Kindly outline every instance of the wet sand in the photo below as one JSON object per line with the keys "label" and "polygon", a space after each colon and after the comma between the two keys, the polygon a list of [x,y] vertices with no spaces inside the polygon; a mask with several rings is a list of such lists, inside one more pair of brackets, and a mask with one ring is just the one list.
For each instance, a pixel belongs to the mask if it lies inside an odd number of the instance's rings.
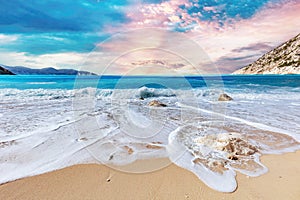
{"label": "wet sand", "polygon": [[[0,199],[23,199],[81,199],[140,199],[219,199],[265,199],[293,199],[298,200],[300,196],[300,151],[279,155],[270,155],[262,156],[261,160],[269,169],[268,173],[256,178],[247,177],[237,173],[238,187],[234,193],[223,193],[215,191],[209,188],[198,179],[193,173],[172,164],[160,170],[151,173],[137,174],[126,173],[114,170],[106,166],[93,164],[79,165],[74,166],[52,172],[7,183],[0,186]],[[163,160],[141,161],[137,164],[146,166],[153,165],[159,162],[168,162],[168,160]]]}

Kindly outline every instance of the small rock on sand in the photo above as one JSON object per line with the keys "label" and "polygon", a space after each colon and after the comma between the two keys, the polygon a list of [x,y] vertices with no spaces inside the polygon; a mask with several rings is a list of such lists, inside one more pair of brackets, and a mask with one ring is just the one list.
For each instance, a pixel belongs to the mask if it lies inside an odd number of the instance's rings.
{"label": "small rock on sand", "polygon": [[134,151],[133,150],[133,149],[127,146],[124,146],[124,147],[127,151],[130,156]]}
{"label": "small rock on sand", "polygon": [[148,105],[150,106],[159,107],[166,107],[167,105],[160,102],[156,100],[154,100],[150,102],[149,103]]}

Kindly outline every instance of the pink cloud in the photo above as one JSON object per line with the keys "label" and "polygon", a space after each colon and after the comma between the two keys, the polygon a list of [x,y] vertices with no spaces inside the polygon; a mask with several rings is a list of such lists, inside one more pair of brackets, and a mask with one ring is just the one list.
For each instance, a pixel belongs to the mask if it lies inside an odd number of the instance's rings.
{"label": "pink cloud", "polygon": [[216,8],[212,6],[205,6],[203,9],[206,11],[216,11]]}
{"label": "pink cloud", "polygon": [[[178,5],[195,6],[186,0],[168,1],[157,4],[142,4],[134,9],[128,10],[127,16],[132,20],[123,26],[121,30],[131,30],[139,28],[155,27],[166,29],[172,29],[175,25],[179,27],[190,27],[189,31],[183,34],[189,38],[195,40],[199,46],[203,48],[210,58],[219,68],[223,72],[231,72],[237,68],[248,64],[258,58],[260,54],[265,52],[296,35],[299,33],[300,21],[300,17],[299,13],[300,7],[300,2],[291,2],[280,5],[268,4],[252,17],[248,19],[241,19],[225,21],[223,26],[220,26],[219,21],[205,21],[201,20],[201,12],[190,15]],[[136,49],[142,45],[147,45],[144,40],[149,40],[151,44],[156,47],[164,47],[165,40],[168,40],[168,33],[151,35],[151,33],[143,32],[144,35],[133,35],[111,43],[105,44],[105,49],[111,52],[124,50],[129,44]],[[249,47],[249,46],[258,44],[269,44],[262,48],[252,49],[252,51],[236,51],[237,49]],[[215,11],[216,7],[205,7],[205,11]],[[150,56],[148,55],[139,55],[134,59],[141,59],[142,56]],[[180,41],[174,40],[174,43],[180,45]],[[156,56],[150,58],[152,59],[158,58]],[[113,32],[117,30],[109,30]],[[193,52],[193,48],[189,51]]]}
{"label": "pink cloud", "polygon": [[[293,3],[286,4],[281,7],[268,8],[263,9],[250,19],[241,20],[233,24],[225,24],[223,30],[210,30],[206,32],[193,31],[195,36],[194,38],[205,50],[213,61],[217,62],[219,68],[225,72],[231,72],[237,68],[248,64],[256,60],[259,56],[295,36],[299,34],[300,20],[299,9],[300,11],[300,2],[291,2]],[[263,48],[255,50],[251,52],[247,51],[238,52],[233,50],[261,43],[267,43],[269,47],[264,46]],[[249,55],[254,55],[258,54],[250,59],[245,59],[244,62],[240,59],[239,63],[229,62],[224,63],[220,62],[220,58],[225,57],[229,58],[240,57],[245,57]]]}
{"label": "pink cloud", "polygon": [[[216,73],[214,68],[201,68],[200,63],[207,64],[209,63],[209,59],[197,43],[185,36],[185,34],[156,28],[146,28],[142,29],[137,29],[127,32],[115,35],[109,40],[98,45],[99,50],[103,52],[101,59],[96,63],[100,66],[107,66],[108,63],[110,68],[104,73],[113,74],[123,74],[136,68],[141,68],[143,64],[154,66],[153,70],[147,71],[147,75],[151,72],[153,74],[162,74],[161,67],[168,69],[163,72],[168,71],[170,75],[176,73],[185,74],[208,73]],[[109,60],[113,61],[109,64],[107,61]],[[108,59],[104,59],[105,56]]]}

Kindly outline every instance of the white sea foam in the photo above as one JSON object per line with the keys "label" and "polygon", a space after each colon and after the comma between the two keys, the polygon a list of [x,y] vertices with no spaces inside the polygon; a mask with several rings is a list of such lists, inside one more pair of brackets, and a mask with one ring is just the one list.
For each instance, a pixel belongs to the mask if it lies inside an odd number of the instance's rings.
{"label": "white sea foam", "polygon": [[[131,163],[138,159],[143,159],[169,157],[174,163],[191,171],[210,187],[223,192],[230,192],[236,188],[235,171],[251,176],[259,176],[268,170],[258,159],[261,154],[290,152],[299,149],[300,135],[300,115],[298,103],[300,99],[300,93],[294,90],[277,90],[267,93],[251,93],[236,89],[228,92],[235,100],[231,102],[217,102],[218,95],[223,91],[216,89],[207,89],[203,88],[188,90],[155,89],[143,87],[139,89],[99,89],[89,88],[69,90],[51,89],[29,89],[25,90],[11,89],[0,89],[0,114],[1,118],[0,129],[0,183],[38,174],[80,163],[101,163],[116,167]],[[149,102],[154,99],[165,103],[168,107],[156,108],[148,107]],[[255,151],[248,154],[238,149],[244,145],[255,147]],[[130,172],[142,173],[142,169],[136,169]],[[246,164],[249,168],[242,167]]]}

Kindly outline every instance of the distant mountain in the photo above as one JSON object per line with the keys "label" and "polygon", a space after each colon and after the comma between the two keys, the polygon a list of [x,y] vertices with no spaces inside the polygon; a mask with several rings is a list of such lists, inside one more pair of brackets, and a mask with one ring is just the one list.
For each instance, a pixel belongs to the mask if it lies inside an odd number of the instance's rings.
{"label": "distant mountain", "polygon": [[300,74],[300,33],[297,36],[279,46],[273,50],[267,53],[258,59],[258,60],[251,64],[234,72],[233,74]]}
{"label": "distant mountain", "polygon": [[176,68],[184,67],[185,65],[181,63],[172,63],[162,60],[146,60],[142,61],[133,62],[130,64],[137,66],[154,65],[159,65],[173,68],[177,69]]}
{"label": "distant mountain", "polygon": [[85,71],[79,71],[72,69],[57,69],[50,67],[51,68],[33,69],[21,66],[16,66],[14,67],[10,66],[6,66],[2,65],[2,67],[0,65],[0,67],[10,71],[11,72],[14,74],[21,75],[98,75],[93,73]]}
{"label": "distant mountain", "polygon": [[1,65],[0,68],[0,75],[15,75],[15,74],[5,68],[4,69]]}

